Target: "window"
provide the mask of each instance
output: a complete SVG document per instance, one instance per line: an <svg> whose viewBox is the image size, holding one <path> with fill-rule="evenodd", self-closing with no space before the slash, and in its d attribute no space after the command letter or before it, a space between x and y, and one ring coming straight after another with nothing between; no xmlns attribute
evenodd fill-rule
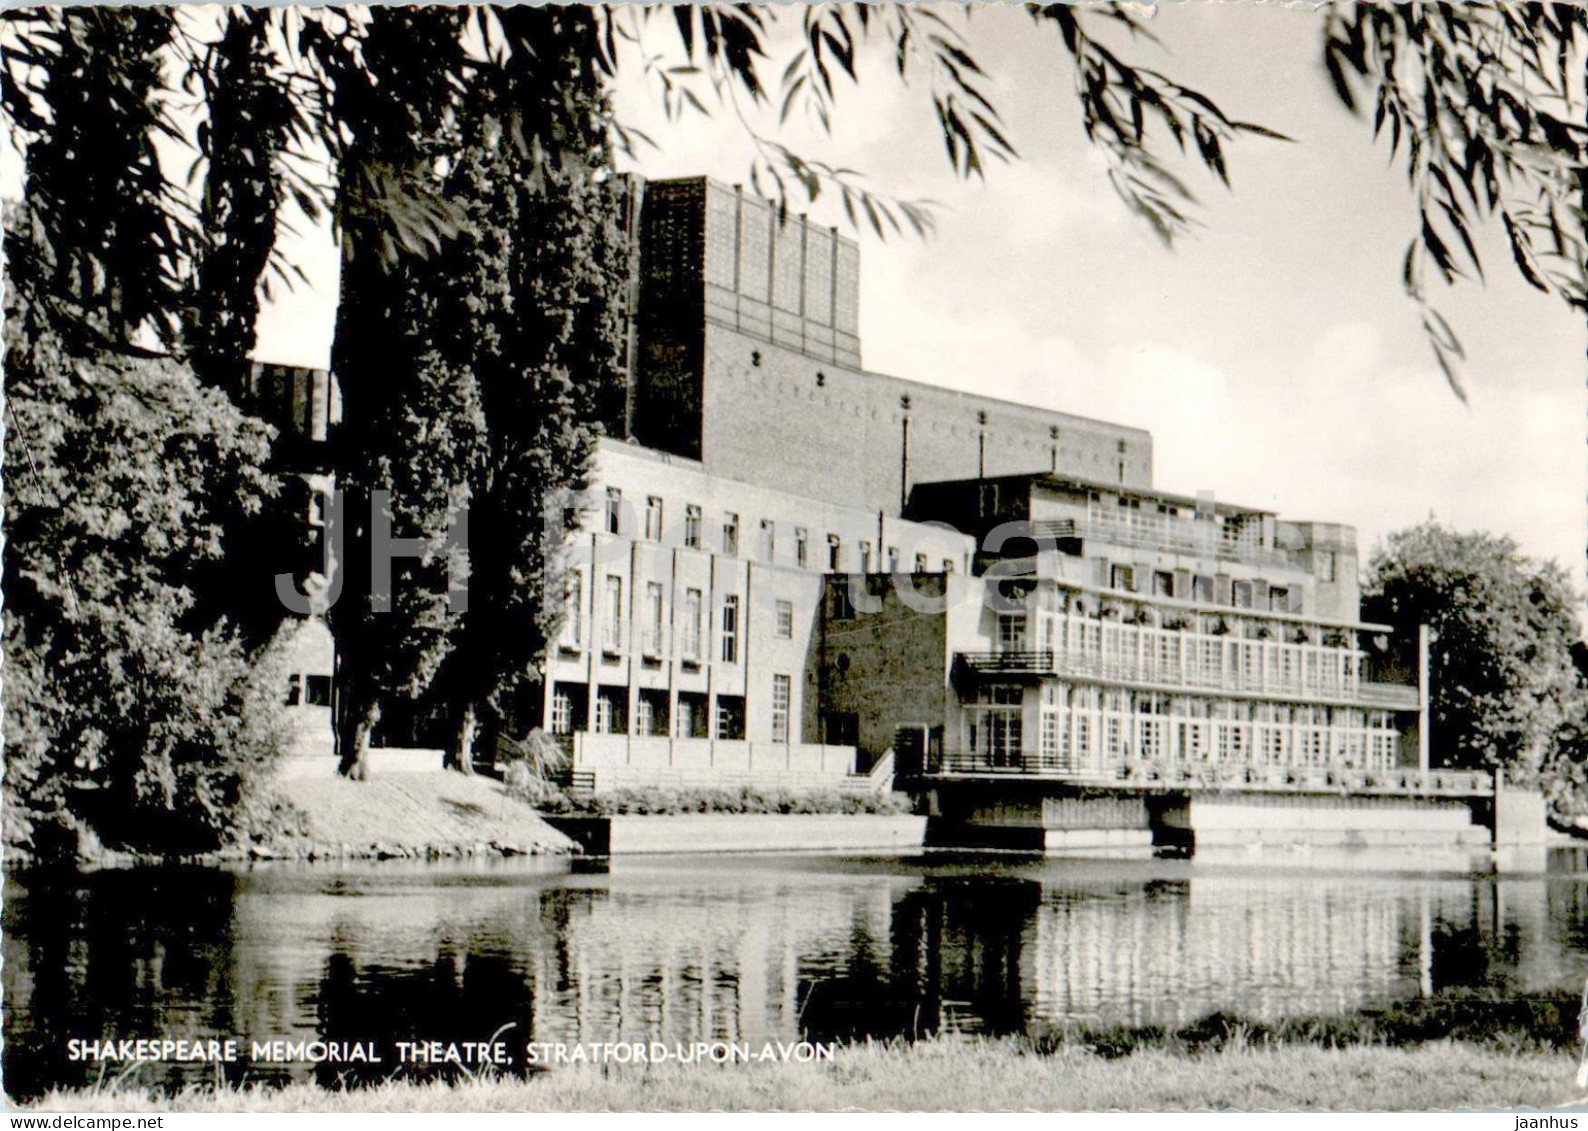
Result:
<svg viewBox="0 0 1588 1131"><path fill-rule="evenodd" d="M739 515L729 512L724 517L722 532L723 537L722 544L723 553L730 556L738 555L739 533Z"/></svg>
<svg viewBox="0 0 1588 1131"><path fill-rule="evenodd" d="M679 692L674 730L677 737L703 739L708 737L708 701L705 693L695 692Z"/></svg>
<svg viewBox="0 0 1588 1131"><path fill-rule="evenodd" d="M645 623L644 630L643 649L645 654L652 657L662 655L664 601L663 596L663 586L656 582L648 582L646 588Z"/></svg>
<svg viewBox="0 0 1588 1131"><path fill-rule="evenodd" d="M715 737L720 740L742 740L744 736L744 700L743 696L718 695L716 699Z"/></svg>
<svg viewBox="0 0 1588 1131"><path fill-rule="evenodd" d="M870 573L872 568L872 543L864 540L859 543L859 572L864 573Z"/></svg>
<svg viewBox="0 0 1588 1131"><path fill-rule="evenodd" d="M775 523L769 519L762 519L760 523L760 552L762 560L769 562L775 561L776 540L775 535Z"/></svg>
<svg viewBox="0 0 1588 1131"><path fill-rule="evenodd" d="M855 612L850 591L849 579L845 578L837 581L830 585L828 593L828 609L829 619L836 621L846 621L854 619Z"/></svg>
<svg viewBox="0 0 1588 1131"><path fill-rule="evenodd" d="M791 601L779 600L775 606L775 627L776 637L780 639L792 639L793 621L793 606Z"/></svg>
<svg viewBox="0 0 1588 1131"><path fill-rule="evenodd" d="M572 572L565 576L564 587L565 618L563 636L565 644L574 647L582 647L584 637L582 579L582 575L577 572Z"/></svg>
<svg viewBox="0 0 1588 1131"><path fill-rule="evenodd" d="M1287 587L1269 587L1269 608L1273 611L1285 612L1289 611L1290 591Z"/></svg>
<svg viewBox="0 0 1588 1131"><path fill-rule="evenodd" d="M595 731L601 734L627 734L627 687L602 687L596 699Z"/></svg>
<svg viewBox="0 0 1588 1131"><path fill-rule="evenodd" d="M895 574L899 572L900 560L900 552L896 546L888 546L886 552L887 571Z"/></svg>
<svg viewBox="0 0 1588 1131"><path fill-rule="evenodd" d="M687 547L699 549L702 544L702 510L698 505L686 505L685 514L685 525L684 542Z"/></svg>
<svg viewBox="0 0 1588 1131"><path fill-rule="evenodd" d="M724 663L738 663L739 643L739 599L737 595L731 594L724 598L721 617L721 658Z"/></svg>
<svg viewBox="0 0 1588 1131"><path fill-rule="evenodd" d="M606 582L606 604L603 640L603 648L609 652L618 652L621 648L623 632L622 579L616 575L608 575Z"/></svg>
<svg viewBox="0 0 1588 1131"><path fill-rule="evenodd" d="M803 568L808 566L808 530L803 527L796 527L795 532L795 552L797 565Z"/></svg>
<svg viewBox="0 0 1588 1131"><path fill-rule="evenodd" d="M606 491L605 512L605 529L608 534L621 534L621 510L622 504L621 491L614 487L607 487Z"/></svg>
<svg viewBox="0 0 1588 1131"><path fill-rule="evenodd" d="M1001 653L1019 652L1024 650L1026 637L1026 617L1021 614L999 614L998 619L998 648Z"/></svg>
<svg viewBox="0 0 1588 1131"><path fill-rule="evenodd" d="M915 573L925 573L928 569L928 564L927 555L923 553L916 553L914 556L913 568Z"/></svg>
<svg viewBox="0 0 1588 1131"><path fill-rule="evenodd" d="M785 674L774 674L772 681L771 724L771 740L775 743L787 743L789 739L789 727L791 692L791 678Z"/></svg>
<svg viewBox="0 0 1588 1131"><path fill-rule="evenodd" d="M1113 565L1110 569L1110 588L1134 591L1135 587L1133 566Z"/></svg>
<svg viewBox="0 0 1588 1131"><path fill-rule="evenodd" d="M1236 608L1253 608L1253 584L1249 581L1235 581L1233 584L1232 603Z"/></svg>
<svg viewBox="0 0 1588 1131"><path fill-rule="evenodd" d="M1193 579L1193 597L1195 601L1203 603L1212 603L1214 599L1214 583L1213 578L1199 575Z"/></svg>
<svg viewBox="0 0 1588 1131"><path fill-rule="evenodd" d="M944 558L942 564L944 574L950 574L955 572L955 563L953 559L949 558Z"/></svg>
<svg viewBox="0 0 1588 1131"><path fill-rule="evenodd" d="M573 717L574 705L572 696L566 689L559 687L553 692L551 714L551 725L552 733L558 735L567 735L573 733Z"/></svg>
<svg viewBox="0 0 1588 1131"><path fill-rule="evenodd" d="M669 733L668 718L668 694L665 689L639 689L635 710L635 734L642 736L665 736Z"/></svg>
<svg viewBox="0 0 1588 1131"><path fill-rule="evenodd" d="M302 677L295 673L288 676L285 705L292 706L300 705L302 701Z"/></svg>
<svg viewBox="0 0 1588 1131"><path fill-rule="evenodd" d="M646 540L659 542L662 538L664 512L662 498L655 496L648 496L646 503L644 536Z"/></svg>
<svg viewBox="0 0 1588 1131"><path fill-rule="evenodd" d="M1154 596L1175 597L1174 574L1169 571L1154 571L1152 592Z"/></svg>
<svg viewBox="0 0 1588 1131"><path fill-rule="evenodd" d="M701 659L702 644L703 595L701 590L692 588L687 590L685 598L682 649L683 659L697 662Z"/></svg>
<svg viewBox="0 0 1588 1131"><path fill-rule="evenodd" d="M314 706L330 706L332 695L332 676L322 674L308 674L306 678L306 704Z"/></svg>
<svg viewBox="0 0 1588 1131"><path fill-rule="evenodd" d="M836 534L828 534L828 569L834 571L839 570L841 565L841 538Z"/></svg>
<svg viewBox="0 0 1588 1131"><path fill-rule="evenodd" d="M1317 570L1319 579L1326 583L1334 583L1337 579L1337 554L1332 551L1324 551L1317 554Z"/></svg>

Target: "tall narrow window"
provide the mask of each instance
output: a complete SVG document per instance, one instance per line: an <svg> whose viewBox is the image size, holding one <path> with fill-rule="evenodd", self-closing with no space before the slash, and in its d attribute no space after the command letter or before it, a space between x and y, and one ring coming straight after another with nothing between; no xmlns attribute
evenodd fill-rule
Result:
<svg viewBox="0 0 1588 1131"><path fill-rule="evenodd" d="M654 657L662 655L664 601L663 596L663 586L656 582L648 582L646 589L645 623L643 646L646 655Z"/></svg>
<svg viewBox="0 0 1588 1131"><path fill-rule="evenodd" d="M647 496L645 519L645 538L650 541L660 541L662 537L663 525L663 500L657 496Z"/></svg>
<svg viewBox="0 0 1588 1131"><path fill-rule="evenodd" d="M684 542L687 547L699 549L702 544L702 509L697 505L686 505L685 514L685 531Z"/></svg>
<svg viewBox="0 0 1588 1131"><path fill-rule="evenodd" d="M928 568L928 561L926 553L915 553L913 563L913 571L918 574L927 572Z"/></svg>
<svg viewBox="0 0 1588 1131"><path fill-rule="evenodd" d="M725 514L722 529L723 538L722 543L722 550L725 555L734 556L738 555L739 538L739 516L735 513L730 512Z"/></svg>
<svg viewBox="0 0 1588 1131"><path fill-rule="evenodd" d="M777 600L775 607L776 636L780 639L791 639L793 632L793 606L791 601L785 600Z"/></svg>
<svg viewBox="0 0 1588 1131"><path fill-rule="evenodd" d="M1026 617L1021 614L999 614L998 619L998 641L999 651L1003 653L1015 653L1024 651L1026 642Z"/></svg>
<svg viewBox="0 0 1588 1131"><path fill-rule="evenodd" d="M616 575L608 575L606 582L606 603L603 642L604 649L609 652L617 652L621 650L623 630L622 579Z"/></svg>
<svg viewBox="0 0 1588 1131"><path fill-rule="evenodd" d="M841 565L841 540L838 534L828 534L828 569L834 571L840 570Z"/></svg>
<svg viewBox="0 0 1588 1131"><path fill-rule="evenodd" d="M1332 551L1326 551L1316 554L1319 580L1328 584L1337 580L1337 562L1336 553Z"/></svg>
<svg viewBox="0 0 1588 1131"><path fill-rule="evenodd" d="M622 499L620 489L609 486L606 490L605 513L605 529L608 534L621 534L621 517Z"/></svg>
<svg viewBox="0 0 1588 1131"><path fill-rule="evenodd" d="M559 687L554 691L552 699L551 720L552 733L558 735L567 735L573 733L573 712L574 706L572 697L566 690Z"/></svg>
<svg viewBox="0 0 1588 1131"><path fill-rule="evenodd" d="M895 546L888 546L886 552L886 559L887 569L889 573L898 573L900 565L900 550Z"/></svg>
<svg viewBox="0 0 1588 1131"><path fill-rule="evenodd" d="M797 565L803 568L808 566L809 544L809 538L807 529L803 527L797 527L795 531L795 552Z"/></svg>
<svg viewBox="0 0 1588 1131"><path fill-rule="evenodd" d="M776 549L775 522L770 519L762 519L760 523L760 554L763 561L774 562Z"/></svg>
<svg viewBox="0 0 1588 1131"><path fill-rule="evenodd" d="M563 639L566 644L573 647L582 647L584 642L582 575L577 572L571 572L566 575L564 583L565 595L565 615Z"/></svg>
<svg viewBox="0 0 1588 1131"><path fill-rule="evenodd" d="M703 595L701 590L692 588L687 590L685 597L682 629L683 635L681 650L684 659L697 662L701 659L702 644Z"/></svg>
<svg viewBox="0 0 1588 1131"><path fill-rule="evenodd" d="M739 654L739 597L731 593L724 598L721 619L721 660L726 663L737 663Z"/></svg>
<svg viewBox="0 0 1588 1131"><path fill-rule="evenodd" d="M859 544L859 572L869 574L872 570L872 543L863 539Z"/></svg>
<svg viewBox="0 0 1588 1131"><path fill-rule="evenodd" d="M775 743L787 743L789 739L789 727L791 692L791 678L784 674L774 674L772 684L771 719L771 741Z"/></svg>

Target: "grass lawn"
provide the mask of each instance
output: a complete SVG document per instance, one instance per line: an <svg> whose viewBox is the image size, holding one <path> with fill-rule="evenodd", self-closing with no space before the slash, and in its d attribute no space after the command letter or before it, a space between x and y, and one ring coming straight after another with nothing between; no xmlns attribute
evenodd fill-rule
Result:
<svg viewBox="0 0 1588 1131"><path fill-rule="evenodd" d="M1107 1059L1080 1045L1040 1054L1018 1040L989 1040L847 1047L829 1063L560 1067L523 1081L498 1078L455 1085L396 1083L338 1093L301 1085L279 1090L192 1090L169 1098L136 1091L86 1091L51 1094L36 1109L50 1111L156 1112L314 1111L318 1112L698 1110L1197 1110L1201 1109L1408 1110L1466 1108L1554 1107L1588 1100L1575 1086L1576 1055L1568 1052L1507 1052L1465 1043L1433 1043L1407 1048L1362 1045L1347 1047L1231 1045L1191 1055L1154 1047Z"/></svg>
<svg viewBox="0 0 1588 1131"><path fill-rule="evenodd" d="M410 848L497 842L557 852L569 851L573 843L546 823L531 807L511 796L498 781L440 770L427 773L390 773L356 784L327 772L324 777L283 780L274 786L277 793L306 816L309 826L307 840L324 845L348 845L353 851L364 851L375 845Z"/></svg>

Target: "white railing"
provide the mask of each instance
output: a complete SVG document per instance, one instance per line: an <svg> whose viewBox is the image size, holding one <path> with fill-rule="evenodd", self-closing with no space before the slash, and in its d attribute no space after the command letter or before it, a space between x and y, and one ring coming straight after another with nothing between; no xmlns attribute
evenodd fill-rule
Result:
<svg viewBox="0 0 1588 1131"><path fill-rule="evenodd" d="M1051 673L1179 688L1353 702L1364 701L1362 678L1363 654L1353 648L1216 635L1145 625L1134 625L1066 613L1038 612L1036 640L1040 654L1051 657ZM1373 684L1372 705L1414 710L1418 704L1416 688Z"/></svg>

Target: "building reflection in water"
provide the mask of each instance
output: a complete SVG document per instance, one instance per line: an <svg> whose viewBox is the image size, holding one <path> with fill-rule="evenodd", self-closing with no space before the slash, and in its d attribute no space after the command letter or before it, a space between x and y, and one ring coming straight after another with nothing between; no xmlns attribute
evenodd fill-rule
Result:
<svg viewBox="0 0 1588 1131"><path fill-rule="evenodd" d="M939 1031L1009 1033L1051 1025L1178 1025L1219 1011L1268 1022L1291 1016L1342 1014L1462 988L1514 995L1579 988L1588 969L1584 880L1416 880L1381 876L1120 873L1098 865L1080 873L1059 865L966 877L927 865L805 869L793 861L728 873L669 866L627 875L259 872L110 872L45 882L8 876L5 938L6 1082L13 1096L96 1078L99 1070L64 1062L66 1036L224 1036L355 1041L484 1040L503 1028L509 1041L750 1041L910 1036ZM137 1079L150 1084L214 1074L149 1065ZM336 1084L347 1065L292 1070ZM272 1069L245 1065L247 1079L272 1079Z"/></svg>

